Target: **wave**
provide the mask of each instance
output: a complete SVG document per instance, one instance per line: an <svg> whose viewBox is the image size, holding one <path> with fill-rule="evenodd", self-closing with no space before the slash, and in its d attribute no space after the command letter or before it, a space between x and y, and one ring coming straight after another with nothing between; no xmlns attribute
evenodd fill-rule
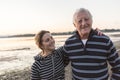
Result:
<svg viewBox="0 0 120 80"><path fill-rule="evenodd" d="M1 50L0 51L13 51L24 50L30 50L30 48L28 47L24 48L21 48L13 49Z"/></svg>

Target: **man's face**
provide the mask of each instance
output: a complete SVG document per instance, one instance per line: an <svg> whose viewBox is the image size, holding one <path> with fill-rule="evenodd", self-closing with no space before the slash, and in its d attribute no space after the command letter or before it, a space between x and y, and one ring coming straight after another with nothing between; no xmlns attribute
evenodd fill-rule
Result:
<svg viewBox="0 0 120 80"><path fill-rule="evenodd" d="M78 12L80 13L76 14L76 16L75 20L74 25L79 33L81 35L79 36L84 36L89 35L90 32L92 27L92 19L90 15L89 16L88 12Z"/></svg>

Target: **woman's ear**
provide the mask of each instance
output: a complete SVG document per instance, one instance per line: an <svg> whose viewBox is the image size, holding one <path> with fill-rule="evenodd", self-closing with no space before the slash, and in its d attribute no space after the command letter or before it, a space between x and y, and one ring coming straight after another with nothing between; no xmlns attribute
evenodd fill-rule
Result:
<svg viewBox="0 0 120 80"><path fill-rule="evenodd" d="M39 44L38 47L41 49L43 49L43 46Z"/></svg>

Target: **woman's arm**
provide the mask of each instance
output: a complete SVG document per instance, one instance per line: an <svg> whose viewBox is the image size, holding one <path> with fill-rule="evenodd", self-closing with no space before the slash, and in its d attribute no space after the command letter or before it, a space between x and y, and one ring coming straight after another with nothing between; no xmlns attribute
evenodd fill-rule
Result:
<svg viewBox="0 0 120 80"><path fill-rule="evenodd" d="M38 69L36 63L33 63L32 67L31 68L31 80L41 80L40 77Z"/></svg>

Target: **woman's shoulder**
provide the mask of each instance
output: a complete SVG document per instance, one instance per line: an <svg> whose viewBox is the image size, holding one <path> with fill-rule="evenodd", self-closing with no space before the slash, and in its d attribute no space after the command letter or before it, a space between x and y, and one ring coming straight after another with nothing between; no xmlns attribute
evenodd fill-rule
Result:
<svg viewBox="0 0 120 80"><path fill-rule="evenodd" d="M56 55L63 56L63 46L59 47L57 49L56 48L54 52Z"/></svg>
<svg viewBox="0 0 120 80"><path fill-rule="evenodd" d="M56 49L55 50L56 52L61 53L63 50L63 46L61 46Z"/></svg>

